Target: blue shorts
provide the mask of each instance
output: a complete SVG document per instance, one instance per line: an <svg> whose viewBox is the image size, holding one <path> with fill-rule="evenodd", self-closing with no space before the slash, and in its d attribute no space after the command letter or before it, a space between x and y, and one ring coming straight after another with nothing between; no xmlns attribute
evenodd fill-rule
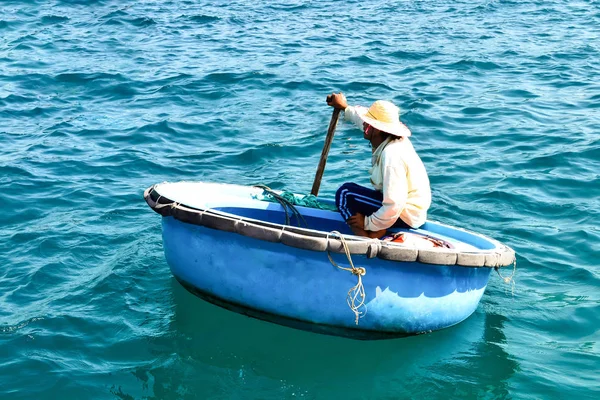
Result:
<svg viewBox="0 0 600 400"><path fill-rule="evenodd" d="M360 213L366 216L371 215L382 206L383 193L379 191L361 186L354 183L345 183L336 191L336 205L342 216L345 221L356 213ZM399 218L392 226L394 227L409 228L411 227Z"/></svg>

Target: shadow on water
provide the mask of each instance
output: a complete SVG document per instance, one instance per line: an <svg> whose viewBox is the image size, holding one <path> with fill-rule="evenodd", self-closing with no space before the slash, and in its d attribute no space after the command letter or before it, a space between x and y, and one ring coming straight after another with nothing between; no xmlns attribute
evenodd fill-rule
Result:
<svg viewBox="0 0 600 400"><path fill-rule="evenodd" d="M172 364L147 371L153 377L153 394L161 398L246 397L275 398L299 396L307 398L330 398L334 397L357 398L408 398L416 395L439 396L445 393L460 395L482 395L481 391L494 396L508 394L507 381L519 366L502 347L506 341L503 331L505 317L494 314L486 314L481 307L469 318L456 326L430 334L400 339L376 341L359 341L304 332L253 319L211 305L187 292L176 280L172 279L172 287L174 312L169 331L169 350L177 354ZM160 342L165 345L163 337Z"/></svg>

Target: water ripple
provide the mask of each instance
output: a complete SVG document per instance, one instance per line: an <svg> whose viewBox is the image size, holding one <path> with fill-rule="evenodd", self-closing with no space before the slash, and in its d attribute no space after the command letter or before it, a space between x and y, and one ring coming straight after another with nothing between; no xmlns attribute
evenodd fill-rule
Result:
<svg viewBox="0 0 600 400"><path fill-rule="evenodd" d="M117 397L122 398L274 398L405 397L454 397L592 398L598 367L599 285L600 156L599 13L590 2L489 1L477 4L461 1L405 2L401 5L382 2L261 2L233 1L225 5L179 0L124 4L113 0L6 1L0 5L0 182L4 212L0 215L3 269L0 278L0 397L51 398ZM352 104L367 105L380 97L397 103L429 172L433 191L431 218L493 236L516 248L518 261L515 290L494 276L475 315L452 329L399 341L355 344L265 324L209 306L188 294L172 278L162 252L159 222L140 199L143 189L159 181L185 179L247 184L264 183L274 188L309 192L331 114L323 96L342 89ZM360 132L340 121L322 184L321 194L331 197L342 181L365 183L370 151ZM348 371L361 370L361 379L349 382Z"/></svg>

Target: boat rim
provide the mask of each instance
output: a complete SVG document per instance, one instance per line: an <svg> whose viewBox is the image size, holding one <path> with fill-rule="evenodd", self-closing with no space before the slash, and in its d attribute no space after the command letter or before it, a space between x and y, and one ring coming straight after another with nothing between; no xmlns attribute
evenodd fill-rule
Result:
<svg viewBox="0 0 600 400"><path fill-rule="evenodd" d="M495 246L491 249L481 249L470 251L442 248L433 248L423 249L404 246L397 243L345 234L291 226L264 221L208 208L204 209L194 207L177 202L156 191L158 185L176 182L164 182L148 187L144 192L144 199L153 210L164 217L173 217L181 222L229 232L270 242L275 242L297 248L314 251L342 253L347 251L351 254L364 255L368 258L376 257L384 260L400 262L417 262L427 264L477 268L484 267L497 269L515 264L516 260L514 250L494 239L478 233L434 221L427 221L435 224L482 238ZM246 186L229 184L229 186L247 187Z"/></svg>

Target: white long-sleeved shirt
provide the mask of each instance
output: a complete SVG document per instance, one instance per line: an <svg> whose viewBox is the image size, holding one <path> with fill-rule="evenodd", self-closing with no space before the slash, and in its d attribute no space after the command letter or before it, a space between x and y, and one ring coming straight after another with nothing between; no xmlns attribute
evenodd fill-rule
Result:
<svg viewBox="0 0 600 400"><path fill-rule="evenodd" d="M371 215L365 217L365 230L376 231L389 228L400 218L410 226L415 228L420 226L426 221L428 209L431 203L431 193L429 179L425 168L408 137L398 138L391 136L382 143L372 152L372 166L369 171L371 183L375 189L383 193L383 206ZM355 107L350 106L345 109L345 119L355 123L361 130L363 122L358 115Z"/></svg>

